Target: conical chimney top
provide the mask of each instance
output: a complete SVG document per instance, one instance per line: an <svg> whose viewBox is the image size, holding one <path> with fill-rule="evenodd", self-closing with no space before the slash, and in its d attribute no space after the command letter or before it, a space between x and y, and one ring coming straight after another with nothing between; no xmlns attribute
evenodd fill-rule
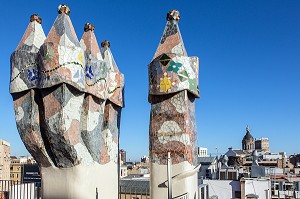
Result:
<svg viewBox="0 0 300 199"><path fill-rule="evenodd" d="M10 92L13 93L21 92L32 88L36 88L37 86L39 74L38 72L37 61L38 52L41 46L44 42L46 37L42 28L41 24L43 20L36 14L30 15L30 22L25 32L16 49L11 56L11 73Z"/></svg>
<svg viewBox="0 0 300 199"><path fill-rule="evenodd" d="M180 18L180 14L178 10L172 10L168 12L166 17L167 21L164 31L157 49L153 58L154 59L163 54L172 54L178 56L187 56L187 54L182 37L180 31L178 24L178 22Z"/></svg>
<svg viewBox="0 0 300 199"><path fill-rule="evenodd" d="M119 72L119 70L115 61L112 53L110 49L110 45L111 46L109 41L107 40L103 40L105 41L101 42L102 51L102 55L104 60L107 64L108 66L108 70L110 70L115 72Z"/></svg>
<svg viewBox="0 0 300 199"><path fill-rule="evenodd" d="M86 55L88 59L90 59L94 61L94 59L101 60L103 60L98 43L96 37L94 33L95 28L93 24L89 23L86 23L84 26L84 33L80 41L81 46L85 52ZM90 56L91 54L93 57L92 59Z"/></svg>
<svg viewBox="0 0 300 199"><path fill-rule="evenodd" d="M69 15L70 11L69 7L64 4L61 4L58 8L58 12L59 14L55 20L55 21L50 30L44 43L48 42L52 42L50 43L56 44L67 47L73 47L75 46L80 47L80 45L76 34L70 18Z"/></svg>
<svg viewBox="0 0 300 199"><path fill-rule="evenodd" d="M23 36L16 49L17 50L22 50L35 53L38 52L46 37L43 30L41 25L42 21L42 19L39 15L35 14L32 14L30 17L30 22Z"/></svg>

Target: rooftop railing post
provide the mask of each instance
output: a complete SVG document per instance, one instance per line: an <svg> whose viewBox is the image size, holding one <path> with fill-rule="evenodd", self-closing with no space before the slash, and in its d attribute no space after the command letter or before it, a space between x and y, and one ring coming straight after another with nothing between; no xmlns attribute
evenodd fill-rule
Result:
<svg viewBox="0 0 300 199"><path fill-rule="evenodd" d="M168 152L167 161L167 167L168 183L168 199L172 199L172 190L171 175L171 163L172 165L171 160L170 151Z"/></svg>

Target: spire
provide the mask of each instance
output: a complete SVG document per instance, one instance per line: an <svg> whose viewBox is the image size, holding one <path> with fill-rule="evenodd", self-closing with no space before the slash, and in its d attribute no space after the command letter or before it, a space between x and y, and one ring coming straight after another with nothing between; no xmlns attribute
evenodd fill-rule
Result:
<svg viewBox="0 0 300 199"><path fill-rule="evenodd" d="M185 49L178 24L180 17L180 12L176 10L172 10L167 13L167 18L166 16L167 22L165 28L158 47L155 54L153 58L154 59L164 53L165 54L173 54L187 56L187 53Z"/></svg>
<svg viewBox="0 0 300 199"><path fill-rule="evenodd" d="M246 127L246 133L250 133L250 129L248 125Z"/></svg>
<svg viewBox="0 0 300 199"><path fill-rule="evenodd" d="M43 30L41 25L42 23L42 19L36 14L34 14L30 16L30 22L21 40L16 49L17 50L22 50L34 53L37 53L41 45L43 44L46 37Z"/></svg>
<svg viewBox="0 0 300 199"><path fill-rule="evenodd" d="M96 37L94 33L95 28L93 24L90 23L86 23L84 27L84 33L80 41L81 46L85 53L88 59L92 59L103 60L98 43Z"/></svg>
<svg viewBox="0 0 300 199"><path fill-rule="evenodd" d="M61 4L58 8L58 15L54 23L51 28L49 33L45 41L46 42L50 42L67 47L71 47L75 46L80 47L80 45L73 26L69 16L70 11L69 7L64 4Z"/></svg>
<svg viewBox="0 0 300 199"><path fill-rule="evenodd" d="M244 137L243 136L243 140L254 140L253 136L251 135L249 126L247 124L246 129L246 133Z"/></svg>

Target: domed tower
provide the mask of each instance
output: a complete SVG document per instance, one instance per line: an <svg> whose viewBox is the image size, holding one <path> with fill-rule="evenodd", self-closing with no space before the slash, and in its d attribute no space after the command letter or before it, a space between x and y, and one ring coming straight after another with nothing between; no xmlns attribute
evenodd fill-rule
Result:
<svg viewBox="0 0 300 199"><path fill-rule="evenodd" d="M244 137L243 136L242 145L242 149L244 152L251 153L254 149L254 139L250 132L250 130L248 126L246 128L246 133Z"/></svg>

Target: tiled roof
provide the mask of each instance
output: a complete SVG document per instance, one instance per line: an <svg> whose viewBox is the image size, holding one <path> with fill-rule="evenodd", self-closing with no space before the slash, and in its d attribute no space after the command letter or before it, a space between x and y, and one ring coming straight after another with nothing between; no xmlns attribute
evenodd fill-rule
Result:
<svg viewBox="0 0 300 199"><path fill-rule="evenodd" d="M121 179L120 182L120 189L121 193L125 194L137 194L150 195L150 187L149 180L143 179Z"/></svg>
<svg viewBox="0 0 300 199"><path fill-rule="evenodd" d="M215 157L198 157L198 163L205 164L210 164L217 158Z"/></svg>
<svg viewBox="0 0 300 199"><path fill-rule="evenodd" d="M243 152L243 150L233 149L233 151L239 155L245 155L247 153Z"/></svg>

